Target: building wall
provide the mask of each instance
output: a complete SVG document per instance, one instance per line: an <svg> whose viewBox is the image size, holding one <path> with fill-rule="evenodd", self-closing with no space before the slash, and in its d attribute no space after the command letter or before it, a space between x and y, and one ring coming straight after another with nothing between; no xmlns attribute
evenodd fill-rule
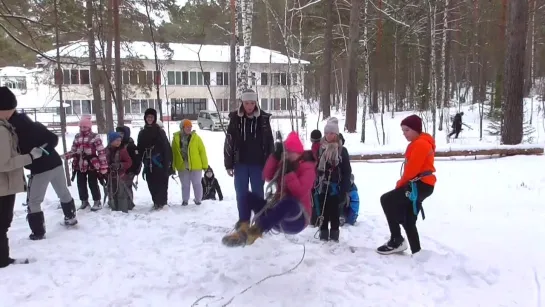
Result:
<svg viewBox="0 0 545 307"><path fill-rule="evenodd" d="M229 73L229 63L209 62L202 62L202 71L198 62L172 61L164 64L160 72L161 82L159 95L162 102L162 106L166 113L171 109L170 102L197 99L206 99L206 109L216 110L212 97L212 95L218 105L218 110L224 112L234 108L233 104L229 105L229 85L223 85L217 73ZM250 71L255 73L255 77L250 78L250 87L256 90L266 109L271 109L270 104L261 99L270 99L275 102L273 109L277 111L287 110L290 106L286 104L287 95L293 97L301 92L301 87L297 85L288 86L287 75L281 76L275 75L276 81L281 85L269 85L273 80L273 75L267 75L267 85L262 85L262 73L271 74L287 73L289 65L281 64L251 64ZM141 60L141 66L131 72L129 67L123 74L125 105L137 106L136 102L130 100L148 100L148 106L156 108L156 90L153 81L157 77L154 73L155 69L154 61L148 60ZM87 65L65 65L61 76L56 77L63 80L64 98L67 102L78 101L80 106L75 105L75 109L79 109L83 112L91 112L88 107L81 108L81 104L90 105L93 96L88 69ZM140 108L125 108L127 113L141 114L145 108L146 103L142 102ZM184 85L179 79L184 75L193 81L198 80L196 85ZM137 75L139 80L146 80L139 85L131 85L131 78ZM206 85L202 72L209 73L210 91ZM297 74L297 65L295 64L291 73ZM52 78L51 86L55 86L55 79ZM102 98L104 93L101 85ZM284 102L280 105L280 99ZM148 73L139 73L139 71Z"/></svg>

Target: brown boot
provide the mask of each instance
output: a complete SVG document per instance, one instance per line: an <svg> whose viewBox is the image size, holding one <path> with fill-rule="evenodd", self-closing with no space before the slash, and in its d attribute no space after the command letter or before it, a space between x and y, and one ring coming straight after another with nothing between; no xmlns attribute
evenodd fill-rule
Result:
<svg viewBox="0 0 545 307"><path fill-rule="evenodd" d="M253 244L257 239L262 237L263 232L260 227L256 224L255 224L249 228L247 232L247 237L246 244L249 245Z"/></svg>
<svg viewBox="0 0 545 307"><path fill-rule="evenodd" d="M238 246L245 245L248 237L249 223L247 222L241 222L236 226L238 226L236 231L223 237L222 242L224 245L229 246Z"/></svg>

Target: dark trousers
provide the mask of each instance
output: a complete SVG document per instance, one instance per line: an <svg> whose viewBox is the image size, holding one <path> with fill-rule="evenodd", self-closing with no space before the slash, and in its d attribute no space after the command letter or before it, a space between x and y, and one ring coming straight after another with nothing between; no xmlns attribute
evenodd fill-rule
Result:
<svg viewBox="0 0 545 307"><path fill-rule="evenodd" d="M319 202L317 204L320 211L323 210L323 216L324 220L321 226L321 230L329 230L329 224L331 224L331 230L339 230L340 224L340 209L339 207L341 202L341 198L339 194L333 195L328 195L324 194L320 194L318 197ZM325 201L325 207L323 206Z"/></svg>
<svg viewBox="0 0 545 307"><path fill-rule="evenodd" d="M251 209L245 204L245 200L249 192L248 189L248 184L250 183L252 192L262 199L264 199L264 182L262 173L264 168L260 165L236 164L234 168L234 181L237 203L239 214L239 221L249 222L251 217Z"/></svg>
<svg viewBox="0 0 545 307"><path fill-rule="evenodd" d="M405 230L409 244L413 253L420 251L421 247L416 223L418 216L414 214L412 201L405 195L407 188L403 187L388 192L382 195L380 199L381 205L387 220L391 235L391 238L402 238L400 227L400 223ZM430 196L433 193L434 187L421 182L417 182L418 196L418 201L421 206L423 200Z"/></svg>
<svg viewBox="0 0 545 307"><path fill-rule="evenodd" d="M147 183L154 205L163 206L167 204L168 198L168 192L169 176L167 172L163 169L155 167L152 172L146 174L146 179Z"/></svg>
<svg viewBox="0 0 545 307"><path fill-rule="evenodd" d="M81 201L89 201L89 196L87 186L88 185L91 191L93 201L101 201L101 195L99 187L98 178L98 173L94 171L88 171L83 173L78 170L76 174L77 178L77 184L79 196Z"/></svg>
<svg viewBox="0 0 545 307"><path fill-rule="evenodd" d="M8 266L10 263L10 258L9 241L7 235L9 227L10 228L13 217L13 213L16 195L14 193L13 195L1 196L0 199L0 268Z"/></svg>
<svg viewBox="0 0 545 307"><path fill-rule="evenodd" d="M296 234L301 232L306 226L306 218L302 208L297 200L293 198L286 197L276 203L272 208L268 209L259 216L256 221L262 231L266 232L272 229L288 234ZM266 200L252 192L248 192L245 203L248 208L256 214L262 210L266 204Z"/></svg>
<svg viewBox="0 0 545 307"><path fill-rule="evenodd" d="M453 136L454 134L456 139L457 139L462 129L461 124L458 128L458 126L454 127L450 134L448 136L449 138Z"/></svg>

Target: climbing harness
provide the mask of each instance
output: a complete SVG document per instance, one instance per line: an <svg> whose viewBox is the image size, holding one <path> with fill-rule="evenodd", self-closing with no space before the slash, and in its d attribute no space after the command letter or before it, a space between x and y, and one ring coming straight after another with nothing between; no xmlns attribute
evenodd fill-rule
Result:
<svg viewBox="0 0 545 307"><path fill-rule="evenodd" d="M419 212L421 212L423 221L425 218L425 213L423 207L419 201L417 182L421 180L424 177L432 175L434 173L431 171L424 171L409 181L409 185L410 191L405 191L405 196L411 201L412 205L413 212L415 216L418 216ZM400 172L400 176L402 176L403 169L406 162L403 162L401 168Z"/></svg>

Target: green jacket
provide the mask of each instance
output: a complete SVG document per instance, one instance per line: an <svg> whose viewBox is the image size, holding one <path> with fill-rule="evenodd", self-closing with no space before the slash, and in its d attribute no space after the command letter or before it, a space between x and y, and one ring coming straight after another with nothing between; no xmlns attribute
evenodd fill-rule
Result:
<svg viewBox="0 0 545 307"><path fill-rule="evenodd" d="M201 138L193 131L190 136L188 148L188 160L189 170L206 170L208 167L208 161L206 151L203 143ZM176 132L173 135L172 147L173 159L172 167L177 171L181 171L185 170L184 159L183 161L181 150L181 132Z"/></svg>

